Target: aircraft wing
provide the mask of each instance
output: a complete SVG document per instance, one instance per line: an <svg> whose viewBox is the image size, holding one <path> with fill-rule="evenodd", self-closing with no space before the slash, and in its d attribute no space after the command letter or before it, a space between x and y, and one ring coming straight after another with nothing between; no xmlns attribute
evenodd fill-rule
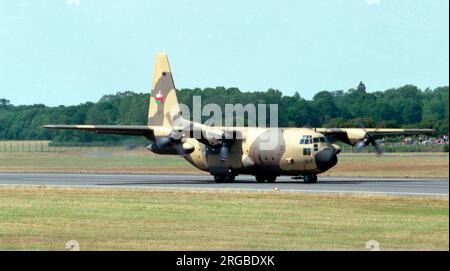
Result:
<svg viewBox="0 0 450 271"><path fill-rule="evenodd" d="M431 129L403 129L381 128L314 128L315 131L321 133L326 136L330 136L335 138L347 144L354 145L358 142L362 140L367 136L374 137L392 136L401 135L432 134L436 132L435 130Z"/></svg>
<svg viewBox="0 0 450 271"><path fill-rule="evenodd" d="M154 140L154 132L152 127L148 126L133 126L111 125L46 125L42 128L52 129L71 130L78 130L92 132L100 134L108 134L125 135L144 136L150 140Z"/></svg>

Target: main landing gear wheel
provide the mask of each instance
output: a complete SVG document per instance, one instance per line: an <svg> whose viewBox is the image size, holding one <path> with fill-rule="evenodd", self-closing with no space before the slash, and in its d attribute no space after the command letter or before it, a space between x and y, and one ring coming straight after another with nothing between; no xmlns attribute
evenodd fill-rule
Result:
<svg viewBox="0 0 450 271"><path fill-rule="evenodd" d="M234 183L235 181L235 176L233 175L229 175L231 176L226 176L224 177L224 181L227 183Z"/></svg>
<svg viewBox="0 0 450 271"><path fill-rule="evenodd" d="M305 174L303 177L304 183L317 183L317 175L315 174Z"/></svg>
<svg viewBox="0 0 450 271"><path fill-rule="evenodd" d="M255 176L257 182L260 183L264 183L266 181L264 176Z"/></svg>
<svg viewBox="0 0 450 271"><path fill-rule="evenodd" d="M225 177L223 176L218 175L214 175L214 179L216 183L224 183L225 181Z"/></svg>
<svg viewBox="0 0 450 271"><path fill-rule="evenodd" d="M216 183L231 183L235 182L235 176L233 175L214 175L214 179Z"/></svg>
<svg viewBox="0 0 450 271"><path fill-rule="evenodd" d="M277 176L264 176L259 175L255 176L257 182L260 183L268 182L269 183L274 183L276 180Z"/></svg>
<svg viewBox="0 0 450 271"><path fill-rule="evenodd" d="M266 181L269 183L274 183L276 181L277 177L278 176L268 176L270 177L266 177Z"/></svg>

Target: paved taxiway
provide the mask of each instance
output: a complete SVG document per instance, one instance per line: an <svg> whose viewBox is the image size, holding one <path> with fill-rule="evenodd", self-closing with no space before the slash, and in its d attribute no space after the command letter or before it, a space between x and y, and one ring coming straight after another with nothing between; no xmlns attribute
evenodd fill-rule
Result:
<svg viewBox="0 0 450 271"><path fill-rule="evenodd" d="M341 193L374 194L387 194L417 196L449 196L449 179L415 179L393 178L370 178L348 177L319 177L319 182L315 184L305 184L300 180L294 180L289 177L279 177L276 183L257 183L252 176L238 176L235 183L228 183L218 184L214 182L212 176L198 175L134 175L112 174L54 174L32 173L0 173L0 186L25 186L36 185L74 187L97 187L120 188L138 188L171 189L210 190L222 190L271 191L276 188L281 191L296 192Z"/></svg>

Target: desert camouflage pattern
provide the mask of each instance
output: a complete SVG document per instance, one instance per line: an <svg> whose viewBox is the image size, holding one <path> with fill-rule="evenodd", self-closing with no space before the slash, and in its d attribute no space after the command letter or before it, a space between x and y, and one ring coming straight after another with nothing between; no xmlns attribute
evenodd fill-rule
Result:
<svg viewBox="0 0 450 271"><path fill-rule="evenodd" d="M47 125L43 128L58 129L81 130L96 133L143 136L155 143L146 148L156 153L174 155L181 155L194 166L201 170L209 172L214 175L216 182L234 182L234 177L240 174L248 174L255 175L257 180L272 182L278 176L282 175L299 176L304 178L306 182L317 182L317 175L326 171L335 166L340 149L336 144L332 144L329 139L333 139L354 146L363 142L373 142L374 138L395 135L428 134L435 133L430 129L396 129L374 128L316 128L242 127L212 127L182 119L181 115L172 74L166 53L158 53L155 59L147 126L83 125ZM193 130L200 130L202 137L197 139L193 137ZM224 135L230 133L237 136L224 141ZM202 136L206 134L218 135L212 137ZM226 154L225 158L222 153Z"/></svg>
<svg viewBox="0 0 450 271"><path fill-rule="evenodd" d="M179 116L180 112L179 106L176 94L175 87L167 56L165 53L160 53L156 55L155 60L151 94L148 115L148 126L156 126L171 127L173 119Z"/></svg>

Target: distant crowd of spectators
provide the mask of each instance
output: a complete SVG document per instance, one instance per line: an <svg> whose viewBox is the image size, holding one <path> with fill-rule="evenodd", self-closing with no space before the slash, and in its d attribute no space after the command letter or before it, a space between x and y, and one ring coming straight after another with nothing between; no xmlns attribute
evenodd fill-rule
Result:
<svg viewBox="0 0 450 271"><path fill-rule="evenodd" d="M448 134L438 138L422 136L416 138L410 137L405 137L403 140L403 145L410 145L414 144L427 145L431 145L429 144L435 145L439 145L448 144L449 140L449 136Z"/></svg>

